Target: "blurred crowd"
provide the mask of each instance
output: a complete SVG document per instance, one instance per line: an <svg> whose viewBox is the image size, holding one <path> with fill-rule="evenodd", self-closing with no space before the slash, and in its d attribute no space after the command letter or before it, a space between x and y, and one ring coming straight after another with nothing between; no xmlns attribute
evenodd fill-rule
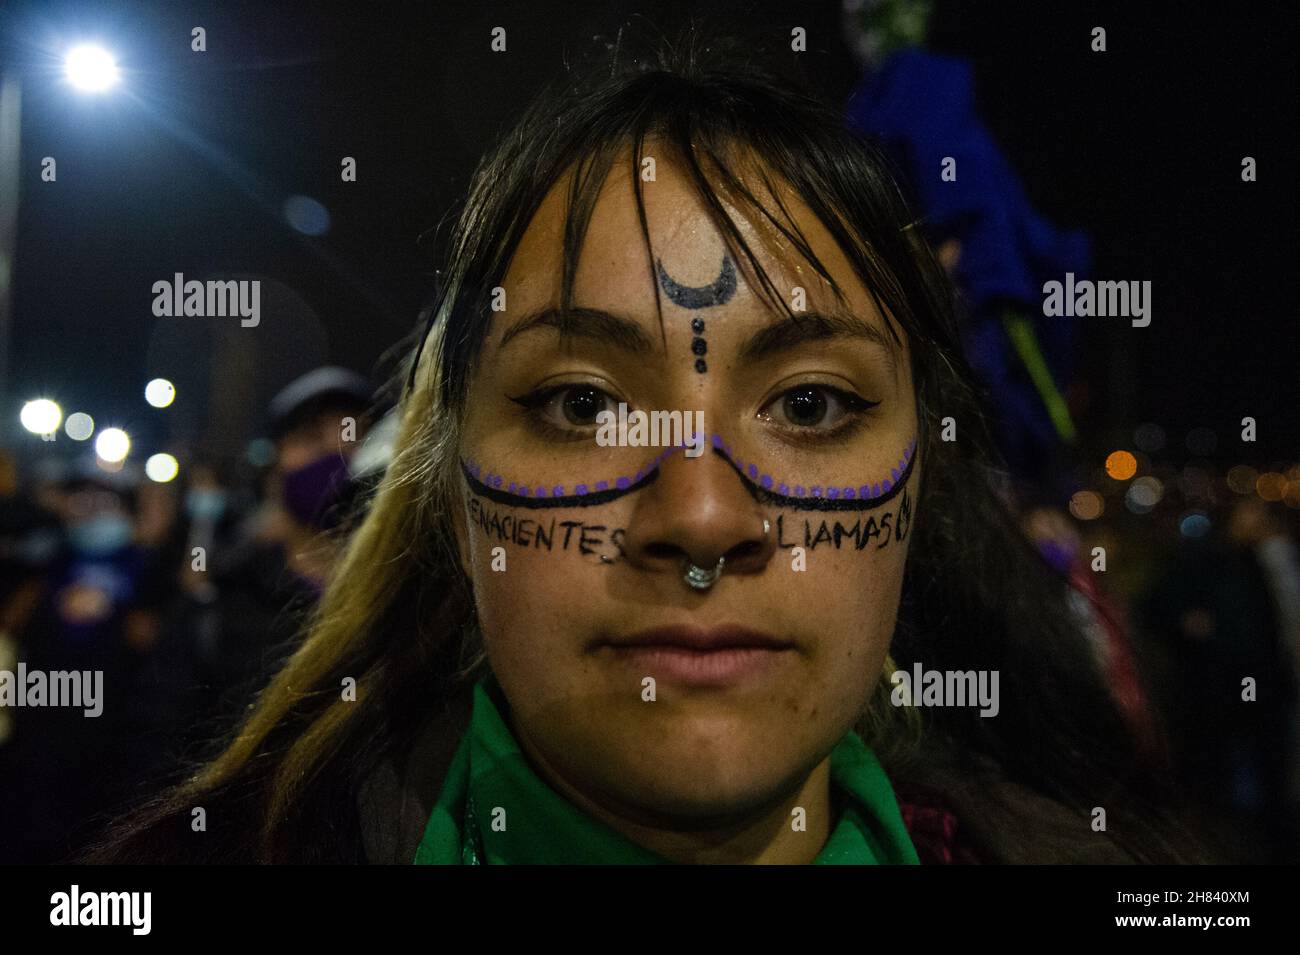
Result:
<svg viewBox="0 0 1300 955"><path fill-rule="evenodd" d="M1232 490L1226 474L1214 474L1202 465L1186 468L1197 476L1192 481L1171 479L1161 485L1159 502L1135 508L1122 480L1103 479L1108 495L1093 493L1082 521L1071 512L1082 508L1036 505L1023 508L1023 526L1046 560L1069 578L1076 608L1114 696L1148 758L1169 770L1198 814L1201 833L1222 861L1245 863L1294 863L1300 860L1300 555L1295 528L1298 511L1282 502Z"/></svg>
<svg viewBox="0 0 1300 955"><path fill-rule="evenodd" d="M272 402L260 442L273 450L261 467L186 454L191 462L174 481L153 482L127 464L113 470L91 456L38 457L24 470L6 453L0 461L0 670L90 671L103 671L103 713L95 718L73 707L0 707L0 862L52 862L76 853L114 811L140 801L192 768L231 727L297 641L303 619L318 598L347 529L344 523L386 462L388 420L374 427L373 387L359 376L340 368L319 368L289 385Z"/></svg>
<svg viewBox="0 0 1300 955"><path fill-rule="evenodd" d="M222 740L295 644L343 542L389 458L395 416L375 406L371 384L342 368L320 368L290 384L272 401L261 440L272 450L260 464L207 459L197 450L174 481L151 481L128 466L107 470L103 461L68 456L0 455L0 670L103 671L103 715L87 718L79 708L0 708L0 862L48 862L72 858L111 816L188 772ZM1295 532L1297 494L1263 496L1205 460L1181 473L1143 456L1143 478L1094 472L1077 480L1095 487L1064 502L1009 490L1007 496L1045 560L1070 581L1080 621L1147 758L1168 766L1203 813L1211 836L1240 862L1300 860L1300 565ZM1138 479L1149 493L1133 495Z"/></svg>

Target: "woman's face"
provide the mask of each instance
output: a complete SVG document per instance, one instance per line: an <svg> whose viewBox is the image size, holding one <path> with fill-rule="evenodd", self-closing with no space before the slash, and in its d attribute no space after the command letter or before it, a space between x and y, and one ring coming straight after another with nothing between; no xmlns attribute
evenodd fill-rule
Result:
<svg viewBox="0 0 1300 955"><path fill-rule="evenodd" d="M679 168L659 157L656 180L642 184L656 270L650 271L627 166L617 163L598 200L575 277L575 314L563 336L553 310L560 301L565 182L548 195L512 260L471 385L461 455L460 555L471 581L490 664L508 698L519 742L553 783L618 814L649 823L714 819L761 810L798 789L856 720L879 678L897 614L919 472L916 411L908 348L898 343L827 230L790 191L783 197L798 229L845 292L845 304L788 243L734 206L728 209L781 296L801 314L795 323L759 298L747 261L736 262ZM681 434L635 429L634 412L690 412ZM722 557L723 573L707 590L691 587L683 577L684 561L712 569ZM623 402L630 417L620 446L597 415ZM646 445L656 437L695 447Z"/></svg>

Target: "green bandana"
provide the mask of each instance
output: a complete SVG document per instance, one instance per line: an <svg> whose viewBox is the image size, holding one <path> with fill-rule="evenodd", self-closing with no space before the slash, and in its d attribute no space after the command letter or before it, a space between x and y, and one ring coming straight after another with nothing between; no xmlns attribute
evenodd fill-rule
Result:
<svg viewBox="0 0 1300 955"><path fill-rule="evenodd" d="M672 864L586 814L556 792L532 770L488 690L489 676L475 685L472 717L455 755L414 860L415 864ZM831 753L831 785L844 809L814 864L919 864L919 859L905 827L889 781L874 754L855 732L849 731ZM505 808L506 830L492 830L493 808Z"/></svg>

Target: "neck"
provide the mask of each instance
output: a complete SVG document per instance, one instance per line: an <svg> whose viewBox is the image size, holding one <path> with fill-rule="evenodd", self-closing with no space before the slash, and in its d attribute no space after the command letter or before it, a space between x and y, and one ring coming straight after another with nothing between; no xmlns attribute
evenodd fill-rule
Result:
<svg viewBox="0 0 1300 955"><path fill-rule="evenodd" d="M829 756L816 767L795 791L760 808L707 828L684 828L667 823L647 823L644 814L629 806L621 806L608 799L591 798L556 771L511 720L513 734L540 777L580 809L637 844L666 859L683 864L807 864L813 862L829 838L832 812ZM791 823L796 806L806 810L807 831L793 831Z"/></svg>

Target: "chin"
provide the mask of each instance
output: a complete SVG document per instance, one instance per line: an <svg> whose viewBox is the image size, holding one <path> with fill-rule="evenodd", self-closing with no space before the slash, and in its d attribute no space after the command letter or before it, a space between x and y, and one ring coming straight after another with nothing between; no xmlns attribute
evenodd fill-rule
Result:
<svg viewBox="0 0 1300 955"><path fill-rule="evenodd" d="M807 776L813 756L802 757L788 746L792 741L784 738L778 746L770 733L760 732L751 724L743 728L722 720L685 720L666 736L656 734L655 739L639 740L625 752L636 754L616 776L622 798L650 813L700 821L761 809L794 791ZM816 746L809 740L810 751Z"/></svg>

